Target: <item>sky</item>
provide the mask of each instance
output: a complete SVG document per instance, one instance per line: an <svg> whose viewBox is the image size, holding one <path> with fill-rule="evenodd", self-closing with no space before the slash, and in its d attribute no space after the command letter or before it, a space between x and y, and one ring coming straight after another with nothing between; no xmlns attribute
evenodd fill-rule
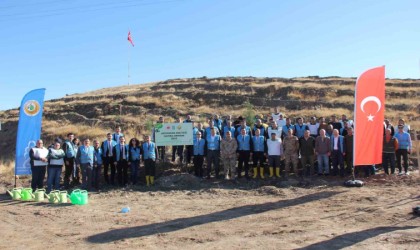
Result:
<svg viewBox="0 0 420 250"><path fill-rule="evenodd" d="M60 98L68 94L81 93L102 88L159 81L176 78L239 76L276 77L331 76L356 77L370 68L385 65L387 78L420 78L420 1L416 0L362 0L343 1L321 0L317 1L309 0L282 1L278 0L90 0L1 0L0 8L0 111L19 107L24 95L32 89L46 88L46 100ZM129 29L135 46L131 46L127 39ZM127 78L130 67L130 80Z"/></svg>

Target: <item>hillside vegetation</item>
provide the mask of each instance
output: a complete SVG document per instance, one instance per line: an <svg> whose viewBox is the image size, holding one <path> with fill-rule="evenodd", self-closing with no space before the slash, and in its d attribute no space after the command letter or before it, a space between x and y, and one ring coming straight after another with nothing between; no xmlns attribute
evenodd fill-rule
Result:
<svg viewBox="0 0 420 250"><path fill-rule="evenodd" d="M104 139L106 133L111 131L116 124L122 125L123 132L130 137L138 137L148 132L159 116L165 116L169 122L179 115L193 114L195 120L205 121L206 117L216 113L222 115L228 114L239 115L251 106L256 113L266 114L273 111L275 107L290 117L302 116L306 118L310 116L325 116L346 114L349 118L353 116L355 78L328 77L324 78L314 76L298 78L270 78L236 77L176 79L147 84L142 84L101 89L91 92L69 95L59 99L50 100L45 102L42 136L47 143L51 142L55 137L63 137L71 131L81 138L86 137ZM420 91L420 80L406 79L386 79L386 116L395 124L399 118L403 118L414 128L418 128L420 124L420 105L418 98ZM0 111L0 118L2 122L0 156L2 163L13 159L19 112L17 108L12 110Z"/></svg>

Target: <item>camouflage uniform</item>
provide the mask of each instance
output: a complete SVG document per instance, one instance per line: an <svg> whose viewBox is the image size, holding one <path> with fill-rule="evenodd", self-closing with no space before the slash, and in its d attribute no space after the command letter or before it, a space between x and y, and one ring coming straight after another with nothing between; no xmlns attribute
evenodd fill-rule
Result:
<svg viewBox="0 0 420 250"><path fill-rule="evenodd" d="M298 137L294 136L286 136L283 140L283 148L285 160L285 170L286 172L290 172L290 163L294 164L293 165L293 170L296 175L298 172L298 158L299 142Z"/></svg>
<svg viewBox="0 0 420 250"><path fill-rule="evenodd" d="M237 144L237 140L232 138L230 139L232 140L227 140L226 138L221 141L220 148L221 157L224 167L224 175L227 177L230 171L231 178L234 179L235 177L235 171L237 155L236 156Z"/></svg>

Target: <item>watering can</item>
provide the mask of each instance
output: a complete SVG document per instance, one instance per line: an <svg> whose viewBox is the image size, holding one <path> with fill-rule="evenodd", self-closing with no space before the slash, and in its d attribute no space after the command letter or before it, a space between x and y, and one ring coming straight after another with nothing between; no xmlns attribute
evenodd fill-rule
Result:
<svg viewBox="0 0 420 250"><path fill-rule="evenodd" d="M46 193L45 195L51 204L52 203L58 203L59 201L59 191L52 191L47 195Z"/></svg>
<svg viewBox="0 0 420 250"><path fill-rule="evenodd" d="M21 192L21 200L24 201L31 201L33 198L34 197L32 193L32 189L30 188L24 188Z"/></svg>
<svg viewBox="0 0 420 250"><path fill-rule="evenodd" d="M7 191L14 201L15 200L20 200L21 198L21 196L22 188L13 188L11 191L7 190Z"/></svg>
<svg viewBox="0 0 420 250"><path fill-rule="evenodd" d="M80 193L80 205L84 205L88 204L88 192L85 190L81 190Z"/></svg>
<svg viewBox="0 0 420 250"><path fill-rule="evenodd" d="M36 202L40 202L44 201L45 189L37 189L32 195L32 196L35 200Z"/></svg>
<svg viewBox="0 0 420 250"><path fill-rule="evenodd" d="M80 190L78 189L75 190L74 189L69 197L72 204L74 204L79 205L80 203Z"/></svg>
<svg viewBox="0 0 420 250"><path fill-rule="evenodd" d="M68 201L68 199L66 198L70 197L67 192L68 191L60 191L58 194L59 203L67 203Z"/></svg>

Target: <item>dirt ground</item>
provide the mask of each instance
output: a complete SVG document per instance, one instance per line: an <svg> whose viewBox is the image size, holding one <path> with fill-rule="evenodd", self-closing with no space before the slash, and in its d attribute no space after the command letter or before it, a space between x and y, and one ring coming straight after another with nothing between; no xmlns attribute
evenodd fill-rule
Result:
<svg viewBox="0 0 420 250"><path fill-rule="evenodd" d="M412 214L412 208L420 204L420 179L418 171L409 176L391 176L377 175L365 180L366 186L359 188L347 188L342 186L343 179L331 177L315 177L302 180L291 179L287 182L278 180L250 181L242 180L236 183L222 180L201 180L187 174L176 174L160 178L154 187L138 186L126 189L110 189L97 193L89 193L89 205L79 206L68 204L58 204L14 201L4 194L5 189L11 185L3 179L0 183L0 249L44 249L48 247L59 249L239 249L396 249L420 249L420 217ZM129 213L120 213L121 208L130 206Z"/></svg>

